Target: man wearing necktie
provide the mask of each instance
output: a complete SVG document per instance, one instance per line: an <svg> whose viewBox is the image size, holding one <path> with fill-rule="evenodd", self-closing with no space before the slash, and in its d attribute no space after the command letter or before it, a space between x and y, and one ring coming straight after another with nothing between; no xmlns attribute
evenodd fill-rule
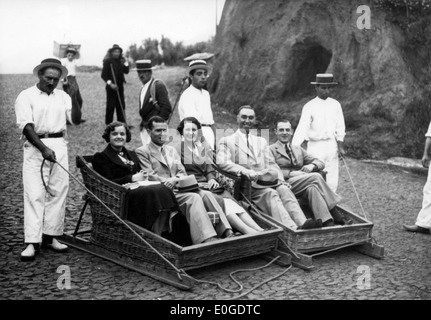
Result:
<svg viewBox="0 0 431 320"><path fill-rule="evenodd" d="M316 218L321 219L324 227L334 225L334 223L343 225L352 223L352 221L345 218L335 205L341 201L341 197L335 193L331 189L318 171L324 170L325 165L322 161L309 155L305 149L291 144L293 132L291 124L288 120L278 120L275 131L278 141L270 146L270 150L282 172L284 180L290 184L292 192L298 197L302 197L306 199Z"/></svg>
<svg viewBox="0 0 431 320"><path fill-rule="evenodd" d="M224 137L219 140L217 151L217 163L221 169L230 173L245 176L253 182L256 181L266 173L269 169L274 169L279 173L278 182L284 181L280 170L275 162L269 149L265 138L255 135L256 129L253 128L256 122L255 111L251 106L245 105L240 108L238 113L237 120L239 128L234 134ZM280 184L273 188L269 187L257 188L252 185L251 192L251 199L256 205L274 218L293 230L317 228L323 226L321 221L306 218L295 196L285 183Z"/></svg>
<svg viewBox="0 0 431 320"><path fill-rule="evenodd" d="M187 173L175 148L166 144L168 126L165 119L158 116L154 116L148 120L148 131L151 141L147 144L136 149L136 153L139 159L141 169L149 171L149 180L155 181L159 181L169 188L173 190L181 209L182 213L186 215L187 220L190 226L190 232L192 240L194 244L216 240L220 237L229 237L233 235L232 229L222 209L210 191L201 190L194 192L176 192L176 185L180 178L187 176ZM219 213L220 221L214 228L207 213L209 211Z"/></svg>

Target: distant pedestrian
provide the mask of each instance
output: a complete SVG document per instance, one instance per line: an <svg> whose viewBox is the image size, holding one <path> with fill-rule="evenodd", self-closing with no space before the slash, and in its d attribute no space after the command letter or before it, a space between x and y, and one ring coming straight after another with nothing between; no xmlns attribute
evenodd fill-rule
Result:
<svg viewBox="0 0 431 320"><path fill-rule="evenodd" d="M431 169L429 169L426 183L423 189L423 197L422 208L417 216L416 221L414 225L408 225L404 224L403 226L406 231L430 234L431 228ZM431 136L431 122L430 122L427 133L425 135L426 138L424 152L422 159L422 165L426 168L430 167Z"/></svg>
<svg viewBox="0 0 431 320"><path fill-rule="evenodd" d="M108 51L108 53L103 62L103 66L101 76L106 83L106 94L107 98L106 105L106 109L105 124L107 125L114 121L113 120L114 110L116 110L117 120L121 122L126 122L125 115L125 108L126 108L124 96L124 88L125 78L124 74L129 74L129 64L127 59L122 56L123 49L115 43Z"/></svg>
<svg viewBox="0 0 431 320"><path fill-rule="evenodd" d="M179 101L179 115L180 121L187 117L194 117L201 123L203 136L211 148L214 149L215 137L213 125L214 125L213 112L212 112L210 96L208 91L204 89L207 83L208 73L208 68L207 63L203 60L195 60L190 62L188 70L191 78L191 84L182 94Z"/></svg>
<svg viewBox="0 0 431 320"><path fill-rule="evenodd" d="M339 170L339 155L344 157L345 153L343 144L345 133L345 126L343 113L341 105L337 100L329 97L331 88L338 83L333 82L333 74L316 74L316 81L310 83L315 85L317 96L303 106L301 117L292 140L293 145L301 146L305 140L308 146L305 148L310 156L320 159L324 162L327 173L326 179L328 184L334 193L338 188Z"/></svg>
<svg viewBox="0 0 431 320"><path fill-rule="evenodd" d="M76 69L77 65L76 60L78 52L74 47L70 47L66 49L65 56L61 61L62 65L66 67L68 71L67 77L63 78L63 90L68 93L71 98L72 102L72 119L75 124L79 124L86 121L82 119L82 115L81 108L82 110L83 101L76 78Z"/></svg>
<svg viewBox="0 0 431 320"><path fill-rule="evenodd" d="M15 105L17 124L22 133L22 139L26 140L24 144L23 178L24 196L24 239L27 246L21 254L21 260L26 261L33 260L39 248L39 243L57 252L63 252L67 250L67 246L57 241L56 237L63 234L65 211L65 206L69 185L69 175L56 162L68 169L68 161L67 143L65 139L67 124L67 120L73 124L71 113L72 106L70 96L64 92L56 89L60 78L67 77L67 69L61 64L60 60L48 58L44 60L33 69L33 74L39 78L39 82L34 86L23 91L18 95Z"/></svg>
<svg viewBox="0 0 431 320"><path fill-rule="evenodd" d="M151 139L147 131L148 127L147 125L150 118L154 116L159 116L166 120L168 120L172 110L171 104L169 98L168 91L164 83L160 80L153 78L153 68L151 60L138 60L136 63L136 68L132 70L137 71L139 78L143 85L140 91L139 98L139 113L142 119L140 124L141 138L143 145L150 143Z"/></svg>

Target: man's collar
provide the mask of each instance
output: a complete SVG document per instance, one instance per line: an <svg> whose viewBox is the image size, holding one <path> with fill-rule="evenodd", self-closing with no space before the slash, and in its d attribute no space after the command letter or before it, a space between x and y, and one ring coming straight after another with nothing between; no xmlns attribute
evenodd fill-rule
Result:
<svg viewBox="0 0 431 320"><path fill-rule="evenodd" d="M154 78L152 78L154 77L150 78L150 80L143 84L143 88L144 87L150 84L151 82Z"/></svg>
<svg viewBox="0 0 431 320"><path fill-rule="evenodd" d="M161 151L162 149L165 145L164 143L162 146L160 146L156 144L155 144L151 139L150 144L158 150Z"/></svg>
<svg viewBox="0 0 431 320"><path fill-rule="evenodd" d="M56 91L55 87L54 90L49 94L47 92L43 91L38 87L38 83L35 84L36 89L36 91L37 89L40 94L45 94L49 96L49 95L53 94L55 95L55 89Z"/></svg>

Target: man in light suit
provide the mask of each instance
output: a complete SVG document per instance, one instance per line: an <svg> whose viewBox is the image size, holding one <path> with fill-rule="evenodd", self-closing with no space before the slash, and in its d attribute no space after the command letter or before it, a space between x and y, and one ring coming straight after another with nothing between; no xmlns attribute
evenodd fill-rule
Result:
<svg viewBox="0 0 431 320"><path fill-rule="evenodd" d="M141 133L140 134L143 145L147 144L150 140L149 136L146 129L148 121L153 116L159 116L166 120L168 120L172 110L171 104L169 98L168 91L165 85L162 81L153 78L153 69L151 60L138 60L136 63L136 68L132 70L137 71L139 78L143 85L140 92L139 99L139 113L142 119L140 126Z"/></svg>
<svg viewBox="0 0 431 320"><path fill-rule="evenodd" d="M148 120L148 129L151 140L149 143L136 149L141 168L149 171L149 180L159 181L173 190L180 206L181 211L185 214L190 226L191 237L194 244L216 240L218 235L222 237L229 237L233 236L233 231L222 209L214 197L211 192L202 190L195 192L188 192L180 193L175 190L176 185L181 177L187 176L185 169L181 162L180 157L175 148L167 145L165 145L166 141L168 125L164 119L158 116L154 116ZM206 211L219 212L220 221L214 228Z"/></svg>
<svg viewBox="0 0 431 320"><path fill-rule="evenodd" d="M240 108L237 118L239 128L234 134L220 139L217 150L217 163L221 169L231 173L244 175L252 181L259 181L259 177L264 176L267 171L271 169L276 170L279 174L278 180L284 182L282 175L269 150L266 140L250 133L256 121L255 112L251 106L247 105ZM279 184L274 188L266 187L255 187L252 183L251 194L251 199L256 205L274 218L293 230L298 229L308 229L322 227L322 222L318 220L307 219L304 214L296 198L286 184Z"/></svg>
<svg viewBox="0 0 431 320"><path fill-rule="evenodd" d="M322 161L309 155L305 149L291 144L293 133L291 123L287 120L279 120L277 124L275 131L278 141L270 146L270 149L275 161L280 168L283 175L284 180L290 184L292 192L298 197L303 197L308 203L316 218L321 218L324 227L334 225L334 223L343 225L352 223L352 220L345 218L341 212L336 208L336 204L341 201L341 197L332 191L320 173L317 172L324 169L325 165Z"/></svg>

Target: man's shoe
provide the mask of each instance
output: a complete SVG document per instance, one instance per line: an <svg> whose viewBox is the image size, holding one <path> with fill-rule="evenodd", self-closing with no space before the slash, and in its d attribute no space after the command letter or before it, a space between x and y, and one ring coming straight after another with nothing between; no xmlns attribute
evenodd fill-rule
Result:
<svg viewBox="0 0 431 320"><path fill-rule="evenodd" d="M223 235L223 238L230 238L235 236L235 233L230 229L226 229L226 230Z"/></svg>
<svg viewBox="0 0 431 320"><path fill-rule="evenodd" d="M332 219L329 219L323 223L322 226L324 227L328 227L335 226L335 225Z"/></svg>
<svg viewBox="0 0 431 320"><path fill-rule="evenodd" d="M21 261L33 261L35 258L36 253L36 249L34 245L32 244L28 244L25 250L21 253L20 257Z"/></svg>
<svg viewBox="0 0 431 320"><path fill-rule="evenodd" d="M54 251L54 252L61 253L65 252L68 250L68 246L59 242L57 239L53 238L51 243L45 243L44 246L45 247L50 249Z"/></svg>
<svg viewBox="0 0 431 320"><path fill-rule="evenodd" d="M344 213L336 207L334 207L331 211L330 209L330 213L333 218L333 220L335 224L339 224L343 225Z"/></svg>
<svg viewBox="0 0 431 320"><path fill-rule="evenodd" d="M320 219L314 220L310 218L308 219L307 219L303 225L298 228L299 229L305 230L309 229L320 228L322 227L322 220Z"/></svg>
<svg viewBox="0 0 431 320"><path fill-rule="evenodd" d="M403 227L406 231L413 232L417 233L430 234L430 229L421 227L416 225L405 225L404 223Z"/></svg>

